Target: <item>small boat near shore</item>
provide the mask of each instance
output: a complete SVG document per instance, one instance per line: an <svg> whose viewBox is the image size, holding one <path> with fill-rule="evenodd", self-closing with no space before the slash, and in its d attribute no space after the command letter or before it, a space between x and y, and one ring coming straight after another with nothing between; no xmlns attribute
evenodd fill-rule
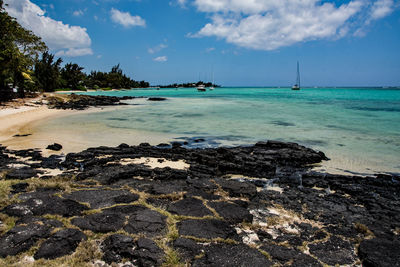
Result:
<svg viewBox="0 0 400 267"><path fill-rule="evenodd" d="M297 73L296 84L292 86L292 90L300 90L300 75L299 66L299 62L297 62Z"/></svg>
<svg viewBox="0 0 400 267"><path fill-rule="evenodd" d="M197 86L197 90L201 92L205 92L206 90L205 85L203 84L199 84L201 85Z"/></svg>

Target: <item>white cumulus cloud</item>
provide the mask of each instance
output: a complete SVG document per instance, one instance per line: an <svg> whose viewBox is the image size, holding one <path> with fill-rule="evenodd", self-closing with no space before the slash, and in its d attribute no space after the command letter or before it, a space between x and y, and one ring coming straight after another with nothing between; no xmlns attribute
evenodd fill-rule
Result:
<svg viewBox="0 0 400 267"><path fill-rule="evenodd" d="M73 15L76 16L82 16L84 13L85 12L81 10L77 10L73 12Z"/></svg>
<svg viewBox="0 0 400 267"><path fill-rule="evenodd" d="M187 0L177 0L177 2L181 7L185 7Z"/></svg>
<svg viewBox="0 0 400 267"><path fill-rule="evenodd" d="M56 56L60 57L64 56L71 57L75 57L87 55L93 55L93 50L92 52L91 48L71 48L67 50L61 50L56 53Z"/></svg>
<svg viewBox="0 0 400 267"><path fill-rule="evenodd" d="M153 59L154 61L159 62L166 62L168 60L167 56L159 56L161 57L157 57Z"/></svg>
<svg viewBox="0 0 400 267"><path fill-rule="evenodd" d="M378 19L380 19L388 15L393 11L394 7L394 1L392 0L379 0L375 2L374 2L371 9L371 18L375 20Z"/></svg>
<svg viewBox="0 0 400 267"><path fill-rule="evenodd" d="M88 34L86 28L78 26L72 26L65 24L61 21L57 21L45 15L45 11L35 4L28 0L6 0L5 3L9 6L5 6L6 10L10 16L15 17L20 24L25 28L29 29L37 35L41 37L51 50L55 51L59 54L71 56L80 56L93 54L91 47L91 39Z"/></svg>
<svg viewBox="0 0 400 267"><path fill-rule="evenodd" d="M144 27L146 24L145 20L139 16L133 16L128 12L122 12L116 9L112 8L111 11L111 17L112 21L121 25L127 28L135 26L140 26Z"/></svg>
<svg viewBox="0 0 400 267"><path fill-rule="evenodd" d="M241 47L260 50L272 50L302 42L324 39L337 39L345 36L356 27L362 27L365 22L359 22L360 18L370 13L372 18L377 19L387 16L394 8L393 0L355 0L341 1L341 5L333 2L316 0L212 0L194 0L193 3L198 11L207 13L211 20L195 34L188 34L192 37L216 37Z"/></svg>
<svg viewBox="0 0 400 267"><path fill-rule="evenodd" d="M151 54L157 53L164 49L168 47L166 44L160 44L152 48L150 48L148 49L148 53Z"/></svg>

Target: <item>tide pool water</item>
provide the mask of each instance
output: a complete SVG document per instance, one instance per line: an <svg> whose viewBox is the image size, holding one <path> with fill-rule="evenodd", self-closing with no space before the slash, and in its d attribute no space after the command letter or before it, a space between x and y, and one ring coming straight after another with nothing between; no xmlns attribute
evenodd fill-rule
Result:
<svg viewBox="0 0 400 267"><path fill-rule="evenodd" d="M103 112L89 113L62 118L47 122L39 127L43 131L72 130L78 136L99 141L98 145L115 145L123 142L133 145L146 140L155 145L157 141L167 141L202 138L206 140L201 146L230 145L244 145L267 140L279 140L298 143L324 152L331 160L322 166L326 169L364 173L385 172L400 173L400 89L366 88L303 88L299 91L293 91L288 88L217 88L213 91L199 92L195 89L175 89L114 91L104 92L88 92L88 94L115 96L152 96L167 97L168 101L152 102L142 99L135 99L127 102L133 105Z"/></svg>

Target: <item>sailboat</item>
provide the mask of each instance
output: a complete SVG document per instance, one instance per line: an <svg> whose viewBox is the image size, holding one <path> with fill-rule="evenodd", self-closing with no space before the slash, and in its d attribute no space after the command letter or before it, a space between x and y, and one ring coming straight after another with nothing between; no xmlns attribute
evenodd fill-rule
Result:
<svg viewBox="0 0 400 267"><path fill-rule="evenodd" d="M214 80L214 71L212 74L212 83L210 88L209 86L209 90L214 90L215 89L214 86L215 81Z"/></svg>
<svg viewBox="0 0 400 267"><path fill-rule="evenodd" d="M292 86L292 90L300 90L300 75L299 66L299 62L297 62L297 75L296 84Z"/></svg>

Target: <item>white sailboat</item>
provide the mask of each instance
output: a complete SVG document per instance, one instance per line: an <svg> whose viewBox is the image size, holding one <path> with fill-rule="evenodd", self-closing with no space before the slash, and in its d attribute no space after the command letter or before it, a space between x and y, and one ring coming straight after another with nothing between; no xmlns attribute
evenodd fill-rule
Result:
<svg viewBox="0 0 400 267"><path fill-rule="evenodd" d="M296 84L292 86L292 90L300 90L300 75L299 66L299 62L297 62L297 75Z"/></svg>
<svg viewBox="0 0 400 267"><path fill-rule="evenodd" d="M210 88L209 86L209 90L214 90L215 89L214 86L215 81L214 80L214 71L212 74L212 84Z"/></svg>

